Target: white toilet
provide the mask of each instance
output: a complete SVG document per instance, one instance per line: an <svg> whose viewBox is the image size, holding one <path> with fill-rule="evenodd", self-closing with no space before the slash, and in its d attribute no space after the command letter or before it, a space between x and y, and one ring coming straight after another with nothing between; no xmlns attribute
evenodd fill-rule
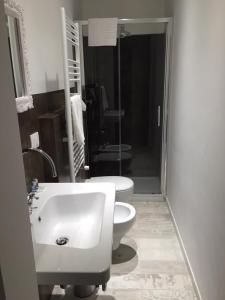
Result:
<svg viewBox="0 0 225 300"><path fill-rule="evenodd" d="M132 199L134 184L132 180L128 178L120 176L104 176L102 177L93 177L85 181L90 182L107 182L114 183L116 187L116 199L114 215L114 223L113 246L113 250L115 250L120 246L120 242L123 237L129 230L135 222L136 215L136 211L134 207L130 204L124 202L128 202Z"/></svg>

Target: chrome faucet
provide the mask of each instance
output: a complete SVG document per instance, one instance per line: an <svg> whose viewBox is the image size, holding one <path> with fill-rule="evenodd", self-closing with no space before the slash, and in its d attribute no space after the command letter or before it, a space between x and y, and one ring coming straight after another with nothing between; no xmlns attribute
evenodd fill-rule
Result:
<svg viewBox="0 0 225 300"><path fill-rule="evenodd" d="M33 210L38 208L37 206L33 206L33 202L35 198L37 200L40 198L36 196L35 192L32 192L28 194L27 197L27 202L29 210L29 214L31 214Z"/></svg>
<svg viewBox="0 0 225 300"><path fill-rule="evenodd" d="M35 152L40 154L50 165L52 172L52 177L55 178L57 177L57 173L55 165L53 160L46 152L41 149L37 148L26 148L28 149L23 149L23 155L29 152ZM39 197L36 196L36 192L38 191L38 181L37 179L33 179L32 182L31 192L27 195L27 202L29 209L29 214L31 214L34 208L35 210L37 207L32 206L33 204L34 199L38 199Z"/></svg>
<svg viewBox="0 0 225 300"><path fill-rule="evenodd" d="M54 161L53 160L46 152L41 149L37 148L28 148L23 150L23 154L27 153L28 152L34 152L38 153L43 157L44 157L45 160L50 164L52 172L52 177L55 178L57 177L57 173Z"/></svg>

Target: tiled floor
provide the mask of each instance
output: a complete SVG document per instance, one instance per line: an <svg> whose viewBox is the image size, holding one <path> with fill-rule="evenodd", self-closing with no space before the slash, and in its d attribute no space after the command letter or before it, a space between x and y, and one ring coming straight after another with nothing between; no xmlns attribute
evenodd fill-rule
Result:
<svg viewBox="0 0 225 300"><path fill-rule="evenodd" d="M98 291L98 294L87 299L96 300L197 300L188 271L175 231L166 202L145 202L141 201L133 203L137 211L137 218L136 223L124 239L122 244L118 250L113 255L111 271L111 278L108 284L106 292ZM56 286L52 300L68 300L77 299L68 294L63 296L63 290Z"/></svg>

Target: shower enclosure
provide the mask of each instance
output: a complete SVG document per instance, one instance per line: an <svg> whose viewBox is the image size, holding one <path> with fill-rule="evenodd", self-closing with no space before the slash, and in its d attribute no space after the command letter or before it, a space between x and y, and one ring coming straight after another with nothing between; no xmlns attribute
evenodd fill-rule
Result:
<svg viewBox="0 0 225 300"><path fill-rule="evenodd" d="M87 22L80 22L82 26L83 56L84 71L83 76L84 90L87 106L87 120L86 125L88 134L86 141L88 152L88 160L91 176L125 176L134 179L135 194L159 194L164 193L166 157L166 127L168 80L170 19L141 19L137 20L120 20L118 27L117 47L88 47Z"/></svg>

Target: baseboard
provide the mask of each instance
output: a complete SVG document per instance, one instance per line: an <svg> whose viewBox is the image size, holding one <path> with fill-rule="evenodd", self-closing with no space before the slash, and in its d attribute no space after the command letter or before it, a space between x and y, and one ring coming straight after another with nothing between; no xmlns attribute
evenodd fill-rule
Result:
<svg viewBox="0 0 225 300"><path fill-rule="evenodd" d="M164 197L160 194L133 194L132 201L146 201L153 202L166 201L162 198Z"/></svg>
<svg viewBox="0 0 225 300"><path fill-rule="evenodd" d="M178 238L183 254L189 270L191 277L193 285L194 288L197 296L199 300L203 300L197 283L196 278L193 271L190 261L188 257L187 251L186 251L184 243L180 233L179 228L176 222L171 206L169 202L168 197L165 197L165 199L169 208L170 213L172 217L173 223L175 227L175 228Z"/></svg>

